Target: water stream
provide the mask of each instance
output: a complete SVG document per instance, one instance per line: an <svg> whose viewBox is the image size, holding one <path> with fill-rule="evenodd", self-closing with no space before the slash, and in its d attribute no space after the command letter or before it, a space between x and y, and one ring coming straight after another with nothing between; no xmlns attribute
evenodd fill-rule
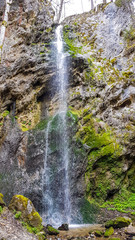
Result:
<svg viewBox="0 0 135 240"><path fill-rule="evenodd" d="M69 177L68 173L69 163L68 137L66 117L67 109L67 91L68 77L67 70L66 57L64 51L63 41L62 36L62 26L58 26L55 33L56 37L56 41L53 43L56 54L55 53L56 59L56 76L55 83L58 90L58 102L59 106L57 111L54 116L48 123L46 131L46 150L44 162L43 185L43 202L44 208L43 210L44 214L43 218L45 222L56 226L66 222L66 223L70 223L70 213L71 209L70 202Z"/></svg>
<svg viewBox="0 0 135 240"><path fill-rule="evenodd" d="M4 16L3 23L0 30L0 56L2 52L2 48L4 41L6 29L6 26L8 22L8 14L10 10L10 5L12 2L12 0L6 0L6 6Z"/></svg>

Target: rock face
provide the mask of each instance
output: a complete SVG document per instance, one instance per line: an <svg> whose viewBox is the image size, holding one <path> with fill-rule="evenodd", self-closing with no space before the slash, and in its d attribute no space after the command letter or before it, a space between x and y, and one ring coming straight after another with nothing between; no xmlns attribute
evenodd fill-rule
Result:
<svg viewBox="0 0 135 240"><path fill-rule="evenodd" d="M72 87L69 92L69 103L73 111L79 118L79 131L78 135L87 151L88 157L88 162L86 174L87 194L99 200L99 198L106 200L115 195L120 189L125 188L134 192L134 174L135 170L134 165L135 150L134 139L134 111L135 113L134 100L135 93L134 76L135 69L134 60L134 27L131 16L130 11L122 7L118 7L113 3L106 5L100 5L98 11L70 17L64 21L64 38L68 46L68 50L73 57L79 60L83 63L80 67L79 71L71 71L70 79L72 83ZM111 129L112 141L109 132ZM115 156L113 155L115 151Z"/></svg>
<svg viewBox="0 0 135 240"><path fill-rule="evenodd" d="M5 9L6 1L5 0L1 0L0 5L0 21L4 20L3 19L3 17Z"/></svg>
<svg viewBox="0 0 135 240"><path fill-rule="evenodd" d="M66 57L69 69L68 101L69 109L67 116L70 159L69 164L70 194L72 210L72 218L79 222L80 218L78 208L84 196L99 199L106 200L112 197L124 187L130 191L134 191L134 175L135 169L134 160L135 156L134 133L135 110L134 59L134 30L130 10L123 8L119 8L113 3L106 5L101 5L98 12L92 12L70 17L63 23L64 29L65 50L69 51ZM30 1L24 0L18 1L12 0L5 40L2 50L2 55L0 67L0 150L0 188L5 197L5 201L9 202L13 194L22 194L30 198L40 212L43 208L43 178L46 143L45 134L48 121L54 116L58 107L58 98L57 87L54 80L56 75L55 51L53 56L51 41L55 38L53 24L54 13L49 1ZM59 150L55 146L59 139L56 124L50 132L51 144L49 160L55 174L61 181L63 175L55 173L55 164L59 159ZM55 197L57 181L52 182Z"/></svg>
<svg viewBox="0 0 135 240"><path fill-rule="evenodd" d="M24 229L24 228L20 222L14 219L14 215L6 208L5 207L0 217L0 235L1 239L9 239L13 240L18 239L31 240L38 240L38 237L34 236L34 234L28 233L26 229Z"/></svg>

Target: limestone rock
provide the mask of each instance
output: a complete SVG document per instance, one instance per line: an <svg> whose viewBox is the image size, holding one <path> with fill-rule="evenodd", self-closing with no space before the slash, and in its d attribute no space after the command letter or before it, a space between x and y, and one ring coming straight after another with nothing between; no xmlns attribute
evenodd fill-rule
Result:
<svg viewBox="0 0 135 240"><path fill-rule="evenodd" d="M16 210L16 211L20 211L22 213L21 218L22 216L23 220L29 224L34 227L40 227L42 222L42 219L39 214L35 209L34 206L31 201L27 198L21 195L14 195L9 205L9 209L13 211Z"/></svg>
<svg viewBox="0 0 135 240"><path fill-rule="evenodd" d="M21 223L14 218L14 214L10 211L9 210L8 208L4 208L4 209L0 217L0 239L6 240L8 239L13 240L17 239L16 240L24 239L22 240L38 240L38 237L34 236L34 234L29 233L22 225Z"/></svg>

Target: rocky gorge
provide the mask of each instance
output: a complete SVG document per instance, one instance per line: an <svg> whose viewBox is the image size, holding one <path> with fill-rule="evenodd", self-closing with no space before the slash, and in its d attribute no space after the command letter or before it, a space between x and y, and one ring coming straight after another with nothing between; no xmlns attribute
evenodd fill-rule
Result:
<svg viewBox="0 0 135 240"><path fill-rule="evenodd" d="M135 208L135 81L135 54L135 22L133 9L124 5L120 6L115 3L100 4L97 8L89 12L69 17L62 22L63 28L64 52L65 50L68 73L67 100L68 109L66 115L68 137L69 159L69 177L71 212L72 222L81 223L101 223L116 216L130 216L134 222ZM3 22L3 18L6 4L4 0L0 4L0 25L6 24L6 31L4 43L0 48L2 49L0 68L0 177L0 192L4 195L4 199L7 205L15 194L30 198L37 210L42 214L43 208L43 184L44 162L46 147L46 133L48 123L51 119L51 125L49 137L50 144L49 161L55 177L52 181L52 190L56 196L58 188L58 183L63 181L63 170L57 173L56 164L60 157L60 146L56 143L61 141L58 110L59 94L56 79L57 69L55 51L52 44L55 40L55 32L54 11L49 1L41 1L13 0L10 6L9 18L8 23ZM126 239L124 234L120 239Z"/></svg>

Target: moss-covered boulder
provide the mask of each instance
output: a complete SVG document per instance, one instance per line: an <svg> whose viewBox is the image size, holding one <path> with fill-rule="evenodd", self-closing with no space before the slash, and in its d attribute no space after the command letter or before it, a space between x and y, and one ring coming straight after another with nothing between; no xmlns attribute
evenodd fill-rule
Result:
<svg viewBox="0 0 135 240"><path fill-rule="evenodd" d="M105 227L108 228L112 227L115 228L121 228L129 226L131 222L132 222L130 218L124 217L118 217L112 220L110 220L105 223Z"/></svg>
<svg viewBox="0 0 135 240"><path fill-rule="evenodd" d="M0 206L3 207L6 205L3 199L3 195L4 194L0 193Z"/></svg>
<svg viewBox="0 0 135 240"><path fill-rule="evenodd" d="M103 234L103 232L99 230L96 230L94 234L95 234L96 237L101 237Z"/></svg>
<svg viewBox="0 0 135 240"><path fill-rule="evenodd" d="M18 211L22 213L21 216L22 219L29 224L34 227L39 228L40 228L42 223L42 219L39 214L36 210L32 202L27 198L21 195L14 195L9 205L9 209L13 211Z"/></svg>
<svg viewBox="0 0 135 240"><path fill-rule="evenodd" d="M51 226L48 225L46 229L47 234L52 235L58 235L59 233L59 231Z"/></svg>
<svg viewBox="0 0 135 240"><path fill-rule="evenodd" d="M111 237L109 236L113 235L114 231L113 227L111 227L105 231L104 236L105 237Z"/></svg>
<svg viewBox="0 0 135 240"><path fill-rule="evenodd" d="M109 238L109 240L122 240L119 238Z"/></svg>

